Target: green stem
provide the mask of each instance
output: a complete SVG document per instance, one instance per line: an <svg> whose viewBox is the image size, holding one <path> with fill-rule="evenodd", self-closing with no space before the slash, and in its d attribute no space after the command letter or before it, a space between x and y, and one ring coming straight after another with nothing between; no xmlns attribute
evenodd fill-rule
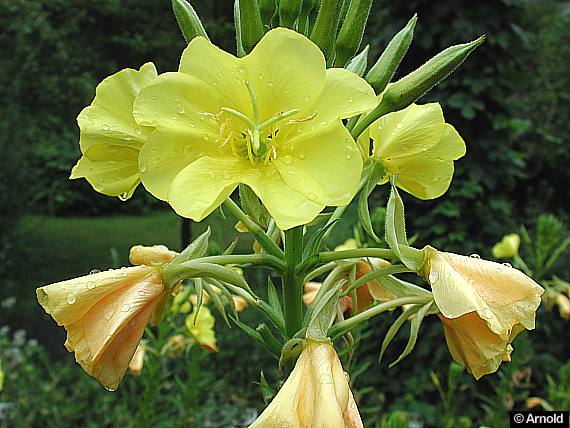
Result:
<svg viewBox="0 0 570 428"><path fill-rule="evenodd" d="M405 297L394 299L389 301L372 307L344 321L342 321L332 326L328 331L328 336L334 340L371 318L381 313L403 305L412 304L422 304L430 301L425 297L412 296L410 297Z"/></svg>
<svg viewBox="0 0 570 428"><path fill-rule="evenodd" d="M356 249L327 252L322 252L305 259L297 268L297 273L302 273L320 263L327 263L332 261L367 257L384 258L393 260L398 258L390 249L370 248L359 248L361 249Z"/></svg>
<svg viewBox="0 0 570 428"><path fill-rule="evenodd" d="M235 264L242 265L248 264L265 265L273 268L279 271L285 271L285 264L282 259L276 257L268 254L245 254L243 255L222 255L202 257L202 258L191 260L194 262L198 262L211 263L223 265Z"/></svg>
<svg viewBox="0 0 570 428"><path fill-rule="evenodd" d="M269 238L261 228L261 227L248 217L234 201L230 198L229 198L223 203L237 219L241 221L248 230L256 239L263 248L270 254L280 259L282 259L284 255L283 251Z"/></svg>
<svg viewBox="0 0 570 428"><path fill-rule="evenodd" d="M334 262L330 262L315 269L307 273L303 281L304 285L305 284L313 279L334 269L337 265L338 264Z"/></svg>
<svg viewBox="0 0 570 428"><path fill-rule="evenodd" d="M302 296L302 276L298 276L295 271L302 258L303 242L303 230L301 225L285 231L285 254L286 268L282 277L283 281L282 283L284 299L284 312L287 335L292 338L302 325L302 313L303 309Z"/></svg>

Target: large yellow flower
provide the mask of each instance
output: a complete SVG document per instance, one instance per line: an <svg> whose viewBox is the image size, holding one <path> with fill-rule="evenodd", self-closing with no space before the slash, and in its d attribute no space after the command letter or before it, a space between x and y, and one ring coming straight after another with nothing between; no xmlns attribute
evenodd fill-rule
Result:
<svg viewBox="0 0 570 428"><path fill-rule="evenodd" d="M331 343L327 340L317 340L309 339L297 361L293 370L286 381L272 401L250 428L272 428L276 427L291 428L359 428L363 427L356 403L350 390L348 380L348 375L344 372L339 359Z"/></svg>
<svg viewBox="0 0 570 428"><path fill-rule="evenodd" d="M397 186L409 193L421 199L434 199L444 194L450 186L454 171L454 161L465 155L466 151L465 143L453 126L445 122L441 107L437 102L423 105L413 104L402 110L383 116L373 123L363 135L360 141L366 148L369 137L373 140L373 151L372 156L382 161L386 168L386 174L378 184L386 183L393 175L397 174Z"/></svg>
<svg viewBox="0 0 570 428"><path fill-rule="evenodd" d="M148 321L166 293L160 268L142 265L133 267L106 271L41 287L36 290L38 300L46 312L51 315L58 324L64 326L67 331L66 349L74 353L77 361L87 373L94 377L109 390L116 390L140 341Z"/></svg>
<svg viewBox="0 0 570 428"><path fill-rule="evenodd" d="M267 32L250 54L242 58L237 58L221 50L202 37L193 39L183 53L178 72L163 74L141 91L135 102L133 113L138 125L158 127L141 150L139 165L143 184L153 195L168 202L181 215L199 221L206 217L230 195L239 183L248 184L261 199L282 230L309 222L327 205L335 206L348 204L357 190L363 163L354 141L340 120L373 108L377 102L371 87L355 74L343 69L327 69L324 56L317 46L304 36L290 30L279 28Z"/></svg>
<svg viewBox="0 0 570 428"><path fill-rule="evenodd" d="M497 370L502 361L508 361L512 348L510 344L519 332L525 329L535 329L535 313L539 306L544 289L520 271L509 266L476 258L441 252L429 246L424 248L425 260L423 274L431 286L435 302L441 312L447 343L453 358L464 365L477 378Z"/></svg>
<svg viewBox="0 0 570 428"><path fill-rule="evenodd" d="M140 182L138 167L139 151L151 132L151 127L138 125L134 120L132 113L133 103L141 88L157 77L157 72L153 63L146 63L139 70L125 69L105 79L98 85L95 97L91 105L82 110L77 119L80 130L80 146L83 156L73 168L70 179L86 178L96 191L111 196L119 196L122 200L130 197Z"/></svg>

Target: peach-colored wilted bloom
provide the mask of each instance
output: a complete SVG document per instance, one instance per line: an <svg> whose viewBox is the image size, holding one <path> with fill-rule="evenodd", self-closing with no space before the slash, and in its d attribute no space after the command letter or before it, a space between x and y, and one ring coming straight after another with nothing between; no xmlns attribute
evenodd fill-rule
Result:
<svg viewBox="0 0 570 428"><path fill-rule="evenodd" d="M288 378L272 401L250 428L272 428L277 427L300 428L359 428L363 427L359 413L348 383L348 376L344 371L335 350L329 340L321 340L309 339Z"/></svg>
<svg viewBox="0 0 570 428"><path fill-rule="evenodd" d="M170 338L165 347L170 351L170 355L175 358L180 357L184 352L186 348L187 342L185 338L182 334L176 334Z"/></svg>
<svg viewBox="0 0 570 428"><path fill-rule="evenodd" d="M246 300L242 297L241 296L233 295L232 297L236 311L239 312L243 311L247 306L248 304Z"/></svg>
<svg viewBox="0 0 570 428"><path fill-rule="evenodd" d="M63 325L67 332L66 348L75 354L75 358L85 371L96 379L109 390L115 390L123 377L150 318L166 293L160 268L142 265L133 267L106 271L41 287L36 290L38 301L47 313L51 315L59 325Z"/></svg>
<svg viewBox="0 0 570 428"><path fill-rule="evenodd" d="M130 249L129 260L134 265L150 265L170 263L178 254L174 251L170 250L166 246L162 245L146 246L138 245L133 247Z"/></svg>
<svg viewBox="0 0 570 428"><path fill-rule="evenodd" d="M144 363L145 353L146 353L144 345L143 346L142 341L137 347L128 367L130 372L135 376L139 376L142 370Z"/></svg>
<svg viewBox="0 0 570 428"><path fill-rule="evenodd" d="M496 371L503 360L507 362L513 349L511 343L519 332L525 329L535 329L535 314L545 290L530 278L510 266L484 260L477 258L442 252L428 246L424 248L425 260L422 273L431 286L435 302L441 313L447 343L452 357L477 378Z"/></svg>

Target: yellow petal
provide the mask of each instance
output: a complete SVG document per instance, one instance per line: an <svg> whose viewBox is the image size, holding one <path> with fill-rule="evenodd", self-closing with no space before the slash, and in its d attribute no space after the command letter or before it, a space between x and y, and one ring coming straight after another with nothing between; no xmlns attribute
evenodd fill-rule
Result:
<svg viewBox="0 0 570 428"><path fill-rule="evenodd" d="M196 317L196 309L186 318L185 325L199 345L213 352L219 352L216 346L215 329L214 331L215 320L208 307L202 304Z"/></svg>
<svg viewBox="0 0 570 428"><path fill-rule="evenodd" d="M503 236L502 240L498 243L494 245L492 249L492 253L495 258L509 258L513 257L517 254L520 245L521 239L519 235L515 233Z"/></svg>
<svg viewBox="0 0 570 428"><path fill-rule="evenodd" d="M85 371L107 388L112 390L116 389L125 372L153 312L164 293L164 289L160 272L155 268L147 266L137 266L129 268L107 271L42 287L36 290L38 300L46 312L51 315L58 324L64 326L68 333L66 344L67 349L74 352L76 359Z"/></svg>
<svg viewBox="0 0 570 428"><path fill-rule="evenodd" d="M209 86L211 96L227 107L235 109L245 114L250 115L252 111L250 98L245 84L246 76L246 70L243 58L239 59L215 46L203 37L195 37L188 45L182 55L178 72L184 73L202 81ZM218 109L205 111L216 112L220 109Z"/></svg>
<svg viewBox="0 0 570 428"><path fill-rule="evenodd" d="M440 141L444 129L444 120L441 108L438 103L429 103L431 104L419 105L413 104L403 110L385 115L372 124L369 129L370 135L374 142L374 155L387 161L420 153L434 146Z"/></svg>
<svg viewBox="0 0 570 428"><path fill-rule="evenodd" d="M250 428L270 428L277 427L300 428L359 428L363 427L357 407L349 387L348 378L334 349L328 341L317 341L309 339L307 344L298 359L293 370L275 397Z"/></svg>
<svg viewBox="0 0 570 428"><path fill-rule="evenodd" d="M448 190L454 173L454 161L465 154L465 144L455 129L450 124L445 124L443 133L439 142L434 146L421 153L391 160L387 164L389 174L398 174L397 186L420 199L433 199L441 196Z"/></svg>
<svg viewBox="0 0 570 428"><path fill-rule="evenodd" d="M137 347L128 367L130 372L135 376L139 376L142 370L144 363L145 349L141 342Z"/></svg>
<svg viewBox="0 0 570 428"><path fill-rule="evenodd" d="M474 311L457 318L451 319L440 316L443 322L445 335L449 350L454 360L463 365L478 379L484 375L497 371L501 363L509 358L512 351L511 343L515 336L503 336L493 333L486 322Z"/></svg>
<svg viewBox="0 0 570 428"><path fill-rule="evenodd" d="M110 196L120 196L124 199L129 198L132 194L140 181L138 165L139 150L128 146L114 145L96 144L89 147L79 161L73 168L70 177L71 179L86 178L93 188L100 193Z"/></svg>
<svg viewBox="0 0 570 428"><path fill-rule="evenodd" d="M544 291L538 284L518 270L511 267L477 258L448 253L440 252L430 247L424 249L427 258L425 275L431 286L436 304L446 318L457 318L470 312L477 312L487 323L492 331L497 334L506 336L510 335L514 326L520 324L529 329L534 329L535 320L535 313L541 301L540 297Z"/></svg>
<svg viewBox="0 0 570 428"><path fill-rule="evenodd" d="M147 246L137 245L132 247L131 248L129 254L129 261L134 265L145 265L152 266L152 265L169 263L179 254L174 251L170 250L164 245Z"/></svg>
<svg viewBox="0 0 570 428"><path fill-rule="evenodd" d="M362 167L362 160L357 147L349 132L338 119L325 127L293 138L289 142L289 150L284 149L277 158L275 164L286 184L301 193L310 200L318 204L337 206L347 205L353 198L358 188Z"/></svg>
<svg viewBox="0 0 570 428"><path fill-rule="evenodd" d="M325 84L325 71L326 65L324 57L318 46L304 36L294 31L283 28L277 28L266 33L250 54L243 59L248 74L244 78L251 82L255 90L261 110L261 121L266 120L278 113L292 109L304 110L321 91Z"/></svg>

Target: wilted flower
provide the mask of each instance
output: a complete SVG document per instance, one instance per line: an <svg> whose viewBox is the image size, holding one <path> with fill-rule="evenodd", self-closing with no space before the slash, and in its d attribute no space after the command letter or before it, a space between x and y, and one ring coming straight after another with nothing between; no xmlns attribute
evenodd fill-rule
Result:
<svg viewBox="0 0 570 428"><path fill-rule="evenodd" d="M134 265L150 265L170 263L178 254L178 253L169 249L163 245L146 246L138 245L133 247L130 249L129 258L130 262Z"/></svg>
<svg viewBox="0 0 570 428"><path fill-rule="evenodd" d="M454 161L465 155L466 151L465 143L453 126L445 122L441 107L437 102L423 105L413 104L402 110L385 115L372 124L359 140L367 148L370 137L373 141L372 157L381 160L386 168L386 173L379 183L384 185L392 176L397 174L396 185L407 192L421 199L434 199L444 194L449 187L454 173Z"/></svg>
<svg viewBox="0 0 570 428"><path fill-rule="evenodd" d="M138 157L141 148L152 131L153 127L137 125L133 117L132 110L134 101L141 88L157 77L157 72L153 63L146 63L139 70L125 69L105 79L98 85L95 97L91 105L82 110L77 119L80 130L80 146L83 156L73 168L70 178L86 178L96 191L111 196L118 196L122 199L130 198L140 181Z"/></svg>
<svg viewBox="0 0 570 428"><path fill-rule="evenodd" d="M75 353L75 358L85 371L96 379L109 390L116 390L141 339L146 325L166 293L160 268L143 265L133 267L106 271L41 287L36 290L38 300L46 312L51 315L58 324L64 326L67 331L67 340L65 344L68 350Z"/></svg>
<svg viewBox="0 0 570 428"><path fill-rule="evenodd" d="M358 410L348 383L348 375L344 371L335 350L329 340L319 340L309 339L297 361L293 370L275 397L250 428L272 428L277 427L300 428L358 428L363 426Z"/></svg>
<svg viewBox="0 0 570 428"><path fill-rule="evenodd" d="M189 315L187 317L185 323L186 327L200 346L213 352L218 352L216 345L216 340L214 327L215 325L215 319L207 306L201 305L196 316L197 307L194 307L194 311Z"/></svg>
<svg viewBox="0 0 570 428"><path fill-rule="evenodd" d="M179 215L200 221L220 205L240 183L248 184L259 197L282 230L310 222L327 205L348 205L358 188L362 164L356 144L340 120L373 108L377 102L372 88L356 74L340 68L326 70L325 58L317 45L299 33L283 28L267 31L250 54L240 59L221 50L202 37L194 38L183 53L178 73L164 73L141 92L135 101L133 113L139 125L158 127L140 152L140 171L144 186L159 199L167 200Z"/></svg>
<svg viewBox="0 0 570 428"><path fill-rule="evenodd" d="M247 301L242 297L240 296L235 295L233 296L232 297L233 301L236 311L239 312L243 311L248 305Z"/></svg>
<svg viewBox="0 0 570 428"><path fill-rule="evenodd" d="M181 334L178 334L171 337L167 343L166 348L170 351L170 355L175 358L180 357L184 352L186 348L187 342L185 337Z"/></svg>
<svg viewBox="0 0 570 428"><path fill-rule="evenodd" d="M515 256L518 252L519 247L521 242L521 239L519 235L515 233L503 236L500 242L494 245L492 249L492 253L495 258L511 258Z"/></svg>
<svg viewBox="0 0 570 428"><path fill-rule="evenodd" d="M137 347L128 367L130 372L135 376L139 376L142 370L144 363L145 353L146 353L144 345L143 346L142 341Z"/></svg>
<svg viewBox="0 0 570 428"><path fill-rule="evenodd" d="M467 368L477 379L484 375L496 371L502 361L509 361L512 350L511 343L519 332L525 329L535 329L535 313L540 303L544 289L527 276L512 267L476 258L441 252L429 246L424 248L425 260L423 274L431 286L435 303L441 312L447 343L453 358Z"/></svg>

